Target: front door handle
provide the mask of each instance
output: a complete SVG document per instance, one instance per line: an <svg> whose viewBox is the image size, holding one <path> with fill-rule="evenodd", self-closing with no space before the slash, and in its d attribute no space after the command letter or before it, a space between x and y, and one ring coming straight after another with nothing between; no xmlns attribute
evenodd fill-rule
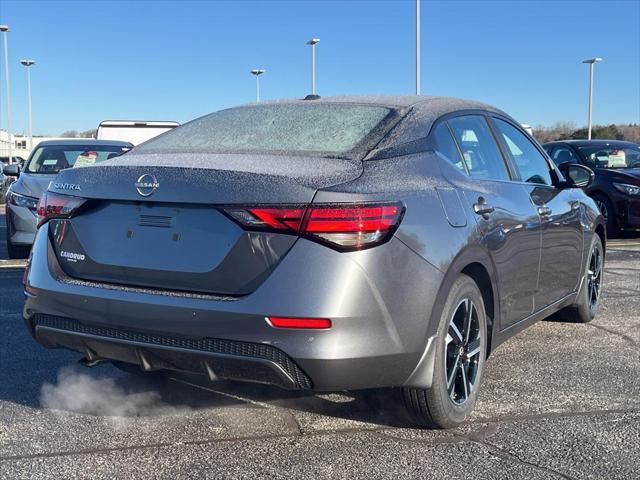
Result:
<svg viewBox="0 0 640 480"><path fill-rule="evenodd" d="M539 206L537 209L538 214L541 216L548 216L552 214L552 211L550 207L546 206Z"/></svg>

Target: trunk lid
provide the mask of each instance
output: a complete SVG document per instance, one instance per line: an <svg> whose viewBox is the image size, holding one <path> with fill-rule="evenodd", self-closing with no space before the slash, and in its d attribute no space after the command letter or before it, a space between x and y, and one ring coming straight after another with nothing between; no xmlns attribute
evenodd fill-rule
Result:
<svg viewBox="0 0 640 480"><path fill-rule="evenodd" d="M344 160L319 158L220 154L180 155L127 155L95 166L64 170L51 184L50 191L78 196L89 199L84 209L70 220L50 220L50 237L62 270L72 278L143 287L237 296L251 293L266 279L296 241L296 236L278 233L245 231L217 208L222 205L291 204L309 204L317 190L357 178L361 172L361 164Z"/></svg>

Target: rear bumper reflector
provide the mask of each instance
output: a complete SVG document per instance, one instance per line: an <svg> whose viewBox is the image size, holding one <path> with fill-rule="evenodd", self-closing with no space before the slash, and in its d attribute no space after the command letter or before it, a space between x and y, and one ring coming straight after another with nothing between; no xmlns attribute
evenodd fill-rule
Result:
<svg viewBox="0 0 640 480"><path fill-rule="evenodd" d="M306 318L284 317L276 317L273 316L264 318L271 327L282 328L307 329L330 329L332 324L330 319L318 318Z"/></svg>

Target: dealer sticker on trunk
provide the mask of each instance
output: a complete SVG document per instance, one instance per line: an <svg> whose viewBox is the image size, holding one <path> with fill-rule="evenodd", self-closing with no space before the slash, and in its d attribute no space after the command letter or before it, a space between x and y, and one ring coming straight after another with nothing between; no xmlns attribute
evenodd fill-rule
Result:
<svg viewBox="0 0 640 480"><path fill-rule="evenodd" d="M85 255L83 254L72 252L68 252L63 250L60 252L60 256L70 262L76 263L79 261L84 261L85 259Z"/></svg>

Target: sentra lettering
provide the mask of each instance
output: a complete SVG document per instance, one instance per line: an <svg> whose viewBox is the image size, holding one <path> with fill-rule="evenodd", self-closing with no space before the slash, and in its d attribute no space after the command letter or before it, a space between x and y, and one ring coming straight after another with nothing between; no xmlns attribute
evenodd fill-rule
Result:
<svg viewBox="0 0 640 480"><path fill-rule="evenodd" d="M59 183L54 183L53 185L55 189L62 190L68 190L79 191L81 190L81 186L77 184Z"/></svg>

